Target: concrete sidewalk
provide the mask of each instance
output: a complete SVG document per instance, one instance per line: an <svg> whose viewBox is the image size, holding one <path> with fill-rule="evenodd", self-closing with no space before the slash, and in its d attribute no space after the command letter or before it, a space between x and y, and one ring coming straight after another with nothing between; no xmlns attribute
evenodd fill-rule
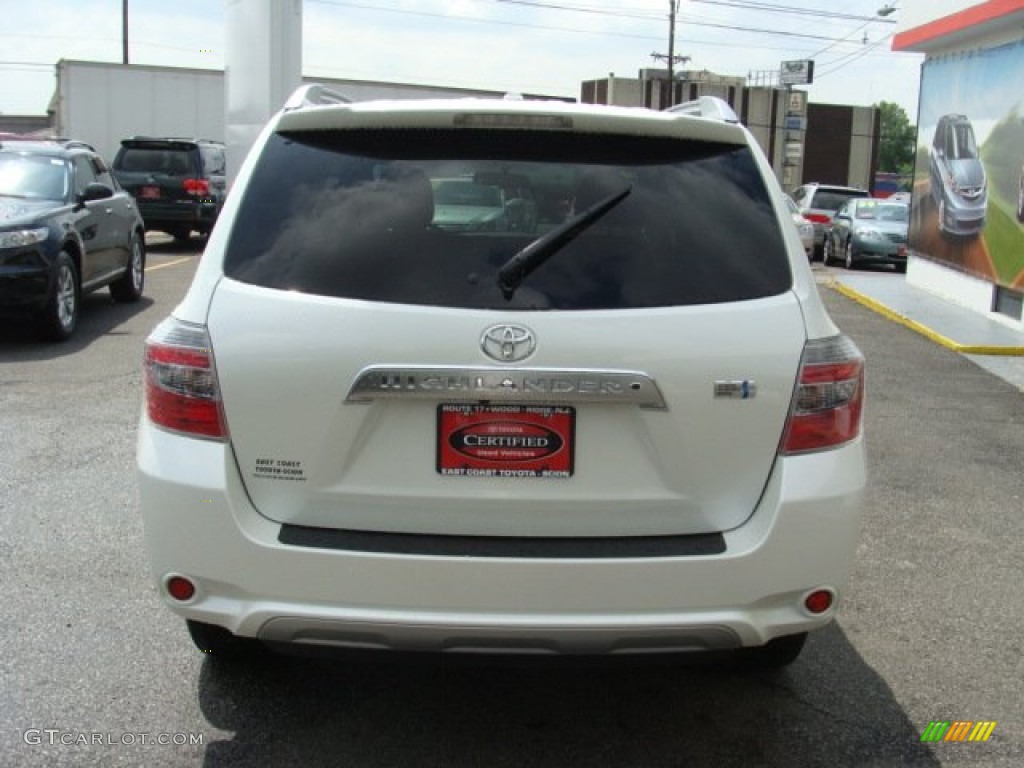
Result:
<svg viewBox="0 0 1024 768"><path fill-rule="evenodd" d="M979 365L1024 390L1024 332L907 284L905 276L889 274L823 274L816 271L819 282L948 348L963 354Z"/></svg>

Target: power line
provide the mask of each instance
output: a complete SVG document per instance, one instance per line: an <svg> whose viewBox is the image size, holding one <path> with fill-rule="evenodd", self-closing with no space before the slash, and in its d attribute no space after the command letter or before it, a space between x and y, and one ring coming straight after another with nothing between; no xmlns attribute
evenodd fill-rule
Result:
<svg viewBox="0 0 1024 768"><path fill-rule="evenodd" d="M0 61L0 66L23 67L50 68L54 66L53 63L32 62L20 61Z"/></svg>
<svg viewBox="0 0 1024 768"><path fill-rule="evenodd" d="M686 17L682 19L688 26L696 26L785 37L832 42L841 41L839 38L793 32L789 30L779 30L702 21L700 17ZM340 0L306 0L311 3L340 7L357 8L388 13L453 20L451 15L446 14L390 8ZM570 32L586 34L597 34L608 37L609 33L573 28L491 19L479 19L459 17L460 22ZM661 37L615 32L613 36L637 39L662 39ZM580 7L551 3L544 6L554 9L568 11L579 11ZM621 13L611 11L595 12L600 15L621 16ZM527 0L520 0L520 4L526 4ZM511 0L496 0L500 2L508 2Z"/></svg>
<svg viewBox="0 0 1024 768"><path fill-rule="evenodd" d="M881 17L865 16L823 10L803 8L795 6L785 6L750 0L690 0L696 2L712 5L735 8L830 19L863 21L896 24L896 20Z"/></svg>
<svg viewBox="0 0 1024 768"><path fill-rule="evenodd" d="M838 62L832 62L826 65L832 68L816 74L818 78L827 76L853 63L863 57L876 48L892 39L893 35L890 34L867 46L863 51L851 53L842 58L847 60L837 66L833 66Z"/></svg>
<svg viewBox="0 0 1024 768"><path fill-rule="evenodd" d="M541 2L537 0L494 0L495 2L506 4L587 13L598 15L647 20L661 20L665 15L652 11L643 11L639 10L629 11L625 9L613 10L598 7L561 4L550 2Z"/></svg>

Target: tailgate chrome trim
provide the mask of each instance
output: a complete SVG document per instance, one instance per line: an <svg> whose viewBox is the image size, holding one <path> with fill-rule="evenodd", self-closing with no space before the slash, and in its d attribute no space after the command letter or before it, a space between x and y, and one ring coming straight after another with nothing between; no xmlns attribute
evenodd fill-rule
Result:
<svg viewBox="0 0 1024 768"><path fill-rule="evenodd" d="M407 399L437 401L457 399L522 403L567 404L591 403L629 404L646 409L668 410L661 392L651 375L636 371L580 369L387 366L377 365L365 368L359 372L345 399L349 403L360 403L383 399Z"/></svg>

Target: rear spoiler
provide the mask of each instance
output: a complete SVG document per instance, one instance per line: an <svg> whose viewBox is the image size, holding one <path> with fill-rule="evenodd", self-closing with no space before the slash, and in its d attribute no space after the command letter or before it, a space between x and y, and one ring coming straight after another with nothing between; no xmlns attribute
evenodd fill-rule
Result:
<svg viewBox="0 0 1024 768"><path fill-rule="evenodd" d="M673 106L664 111L672 113L717 120L723 122L736 123L740 122L738 117L730 105L721 98L707 96Z"/></svg>
<svg viewBox="0 0 1024 768"><path fill-rule="evenodd" d="M188 138L135 136L121 140L121 145L125 147L132 148L175 149L189 149L197 147L199 141L203 141L222 146L222 142L210 140L203 140Z"/></svg>

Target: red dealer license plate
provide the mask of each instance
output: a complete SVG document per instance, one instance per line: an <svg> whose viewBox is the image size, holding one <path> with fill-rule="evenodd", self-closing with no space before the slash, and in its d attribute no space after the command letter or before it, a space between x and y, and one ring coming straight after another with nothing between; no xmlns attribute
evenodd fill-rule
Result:
<svg viewBox="0 0 1024 768"><path fill-rule="evenodd" d="M157 199L161 197L161 191L159 187L155 186L144 186L140 188L139 195L140 198L149 199Z"/></svg>
<svg viewBox="0 0 1024 768"><path fill-rule="evenodd" d="M475 404L443 404L438 406L437 472L443 475L458 476L531 478L544 477L567 478L573 475L574 456L575 408L563 406L479 405Z"/></svg>

